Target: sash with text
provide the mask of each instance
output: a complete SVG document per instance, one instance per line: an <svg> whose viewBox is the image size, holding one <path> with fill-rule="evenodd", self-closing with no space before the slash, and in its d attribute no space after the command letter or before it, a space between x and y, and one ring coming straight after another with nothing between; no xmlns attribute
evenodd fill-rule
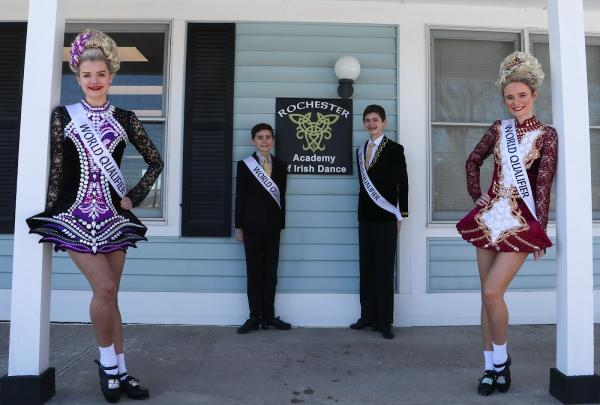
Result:
<svg viewBox="0 0 600 405"><path fill-rule="evenodd" d="M503 152L507 157L510 164L509 168L520 196L523 200L534 218L537 220L536 210L532 192L529 180L523 160L516 134L515 119L501 120L501 136Z"/></svg>
<svg viewBox="0 0 600 405"><path fill-rule="evenodd" d="M126 184L122 173L119 167L97 133L93 128L86 116L83 106L79 103L66 106L66 107L75 125L78 134L79 134L85 148L91 155L96 166L98 166L120 197L123 198L127 192Z"/></svg>
<svg viewBox="0 0 600 405"><path fill-rule="evenodd" d="M389 202L381 195L373 184L368 176L367 171L365 167L365 162L364 151L362 147L358 147L357 151L359 167L362 183L367 193L374 203L378 205L381 208L395 215L398 222L402 221L402 217L398 207L393 205Z"/></svg>
<svg viewBox="0 0 600 405"><path fill-rule="evenodd" d="M264 171L257 161L253 156L247 156L243 161L255 177L263 187L272 197L281 209L280 192L278 187L275 183Z"/></svg>

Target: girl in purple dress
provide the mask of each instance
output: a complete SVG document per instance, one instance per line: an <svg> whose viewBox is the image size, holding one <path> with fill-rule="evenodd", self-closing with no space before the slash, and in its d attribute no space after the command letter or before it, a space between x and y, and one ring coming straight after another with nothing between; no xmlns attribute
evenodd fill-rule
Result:
<svg viewBox="0 0 600 405"><path fill-rule="evenodd" d="M159 153L134 113L111 105L107 98L112 79L120 67L117 44L103 32L87 30L77 35L71 46L70 65L84 94L84 100L72 106L59 106L53 111L50 124L51 150L51 165L46 210L27 219L31 232L42 236L41 242L52 242L55 250L65 250L87 279L93 292L90 308L90 314L100 351L99 370L101 391L108 402L117 402L122 392L135 399L149 398L149 391L141 387L138 380L128 374L124 357L122 324L117 295L124 264L126 250L145 238L146 228L130 210L144 199L162 171L163 163ZM130 141L148 165L148 169L138 184L127 191L119 166L126 146Z"/></svg>

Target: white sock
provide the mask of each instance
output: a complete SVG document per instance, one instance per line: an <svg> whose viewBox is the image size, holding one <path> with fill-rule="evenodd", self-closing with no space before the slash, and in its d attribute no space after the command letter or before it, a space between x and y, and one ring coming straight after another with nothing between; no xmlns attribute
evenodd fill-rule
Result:
<svg viewBox="0 0 600 405"><path fill-rule="evenodd" d="M494 352L492 351L485 351L485 349L483 353L484 355L484 371L487 370L492 370L494 369L493 364L493 356Z"/></svg>
<svg viewBox="0 0 600 405"><path fill-rule="evenodd" d="M109 345L111 346L105 347L99 347L100 355L100 362L103 367L112 367L117 365L117 356L114 348L114 344ZM117 375L118 369L116 368L111 370L104 370L106 374L113 375Z"/></svg>
<svg viewBox="0 0 600 405"><path fill-rule="evenodd" d="M505 343L501 345L497 345L493 342L493 363L496 365L504 364L507 360L508 357L506 349L507 344L505 341ZM494 370L498 372L504 370L504 367L494 367Z"/></svg>
<svg viewBox="0 0 600 405"><path fill-rule="evenodd" d="M126 366L124 353L119 353L117 356L118 374L123 375L120 380L122 380L126 379L127 375L127 368Z"/></svg>

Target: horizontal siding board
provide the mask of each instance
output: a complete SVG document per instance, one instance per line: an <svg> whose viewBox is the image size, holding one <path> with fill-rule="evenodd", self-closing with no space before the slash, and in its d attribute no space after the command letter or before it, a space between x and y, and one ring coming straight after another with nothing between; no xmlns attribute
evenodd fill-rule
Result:
<svg viewBox="0 0 600 405"><path fill-rule="evenodd" d="M237 31L238 35L247 35L254 34L263 35L267 34L281 36L300 35L304 36L309 35L314 35L332 37L381 37L396 38L396 26L383 26L351 24L330 24L308 23L245 23L238 25Z"/></svg>
<svg viewBox="0 0 600 405"><path fill-rule="evenodd" d="M300 98L304 97L321 98L337 98L338 82L324 83L309 83L293 82L277 83L277 85L266 85L262 82L240 82L236 84L234 94L236 98L241 97L296 97ZM396 84L370 84L362 85L358 82L354 87L354 96L361 98L374 98L378 97L383 100L396 98Z"/></svg>
<svg viewBox="0 0 600 405"><path fill-rule="evenodd" d="M176 277L166 276L137 276L123 276L120 287L120 291L143 291L206 292L235 292L246 291L246 277L213 277L209 276L197 277L180 276ZM352 293L358 289L358 277L341 278L337 277L320 277L316 278L296 277L279 277L277 291L282 292L333 292ZM90 290L84 276L72 274L61 274L53 277L52 288L58 290Z"/></svg>
<svg viewBox="0 0 600 405"><path fill-rule="evenodd" d="M343 56L353 56L359 60L361 64L361 69L376 68L394 68L396 65L397 55L394 53L380 53L352 51L348 52L335 49L328 52L324 51L303 52L281 51L270 51L266 50L254 51L247 51L237 50L235 54L236 65L281 66L333 67L336 61Z"/></svg>
<svg viewBox="0 0 600 405"><path fill-rule="evenodd" d="M279 66L237 66L235 73L237 82L278 82L323 83L335 83L338 81L332 66L320 67ZM395 68L388 68L386 69L376 68L362 70L360 76L355 82L355 86L367 84L386 84L395 81L397 72Z"/></svg>
<svg viewBox="0 0 600 405"><path fill-rule="evenodd" d="M250 35L237 35L236 42L236 51L278 51L287 52L291 51L300 52L330 52L333 48L338 52L345 52L386 53L395 53L397 42L395 38L387 37L379 38L365 37L354 37L350 39L347 37L339 37L311 35L283 35L254 34Z"/></svg>
<svg viewBox="0 0 600 405"><path fill-rule="evenodd" d="M477 291L480 287L475 251L474 247L460 238L428 238L428 291L432 292L451 291ZM555 289L557 268L556 253L556 247L549 249L547 253L541 260L535 261L529 257L511 284L510 289L515 290L526 290ZM594 237L594 254L593 267L595 288L600 288L600 237Z"/></svg>
<svg viewBox="0 0 600 405"><path fill-rule="evenodd" d="M218 277L240 277L245 276L245 260L219 260L197 259L153 259L146 258L127 260L123 277L138 276L170 276L175 277L179 276ZM279 276L300 277L356 277L358 273L358 262L354 260L280 260L278 271ZM53 276L66 275L79 275L83 276L70 259L55 259L53 263Z"/></svg>

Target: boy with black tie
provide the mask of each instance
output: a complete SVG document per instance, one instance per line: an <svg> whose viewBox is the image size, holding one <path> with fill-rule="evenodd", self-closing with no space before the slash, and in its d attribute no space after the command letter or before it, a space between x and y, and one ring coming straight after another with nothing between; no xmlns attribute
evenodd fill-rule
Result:
<svg viewBox="0 0 600 405"><path fill-rule="evenodd" d="M385 339L392 339L394 335L391 326L393 322L394 290L394 268L398 233L402 218L408 216L408 181L403 146L384 136L383 131L387 124L385 110L380 105L370 105L363 111L363 123L371 138L363 146L357 149L357 158L360 188L358 206L359 234L360 284L361 317L349 327L353 329L362 329L369 326L374 330L379 330Z"/></svg>
<svg viewBox="0 0 600 405"><path fill-rule="evenodd" d="M280 232L285 226L285 199L287 172L287 165L270 153L275 141L274 131L269 124L261 123L254 126L251 131L252 142L257 151L237 164L235 216L236 239L244 243L247 274L247 291L250 313L250 317L236 331L242 335L254 330L258 330L260 324L264 330L272 326L280 330L289 330L292 326L275 316L274 308L279 252Z"/></svg>

